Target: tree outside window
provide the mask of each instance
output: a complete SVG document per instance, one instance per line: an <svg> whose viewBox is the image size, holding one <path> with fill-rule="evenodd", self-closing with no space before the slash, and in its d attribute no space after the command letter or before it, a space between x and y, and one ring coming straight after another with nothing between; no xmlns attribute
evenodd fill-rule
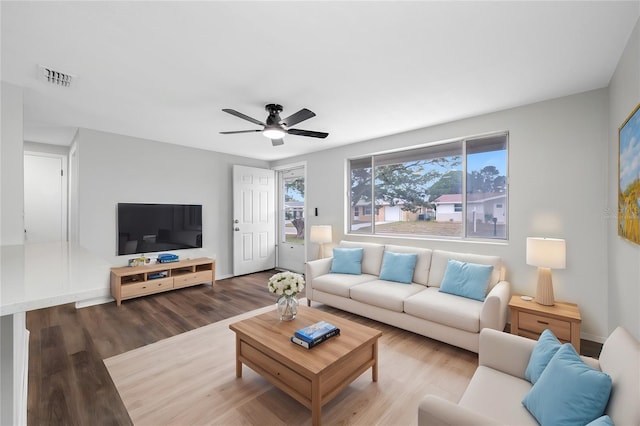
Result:
<svg viewBox="0 0 640 426"><path fill-rule="evenodd" d="M350 160L351 189L350 194L350 232L367 234L420 235L442 237L477 238L497 238L506 239L507 219L507 133L493 135L438 144L432 144L424 147ZM359 207L365 212L361 217L356 213ZM376 213L374 218L370 213L374 206Z"/></svg>

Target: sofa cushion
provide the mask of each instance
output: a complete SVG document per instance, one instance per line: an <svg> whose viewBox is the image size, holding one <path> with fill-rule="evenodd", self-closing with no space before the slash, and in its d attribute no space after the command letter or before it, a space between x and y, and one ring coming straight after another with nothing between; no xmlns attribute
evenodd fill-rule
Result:
<svg viewBox="0 0 640 426"><path fill-rule="evenodd" d="M424 285L426 286L428 281L429 271L431 264L432 250L430 249L414 247L394 245L386 245L384 250L396 253L415 253L417 257L413 275L412 282Z"/></svg>
<svg viewBox="0 0 640 426"><path fill-rule="evenodd" d="M506 425L538 425L535 419L521 403L522 399L531 390L531 384L527 381L503 372L481 365L476 370L464 394L460 400L459 405L473 411L495 419Z"/></svg>
<svg viewBox="0 0 640 426"><path fill-rule="evenodd" d="M351 274L358 275L362 274L361 265L363 253L363 248L333 248L333 256L331 268L331 273Z"/></svg>
<svg viewBox="0 0 640 426"><path fill-rule="evenodd" d="M614 424L611 419L608 415L604 415L587 424L586 426L614 426Z"/></svg>
<svg viewBox="0 0 640 426"><path fill-rule="evenodd" d="M459 261L494 266L489 283L488 290L494 287L493 286L499 282L502 268L502 259L498 256L493 256L464 253L451 252L439 250L433 250L431 265L428 281L428 286L433 287L440 287L443 278L446 270L447 264L449 259L454 259Z"/></svg>
<svg viewBox="0 0 640 426"><path fill-rule="evenodd" d="M550 329L545 329L540 336L531 354L525 373L525 377L533 384L535 384L550 361L555 354L560 348L562 344L553 333Z"/></svg>
<svg viewBox="0 0 640 426"><path fill-rule="evenodd" d="M480 316L483 306L483 302L440 292L438 288L428 287L423 291L409 297L404 302L404 311L413 316L474 333L480 332Z"/></svg>
<svg viewBox="0 0 640 426"><path fill-rule="evenodd" d="M440 291L447 293L480 301L484 301L491 273L493 269L493 265L484 265L457 261L449 258L443 279L440 286Z"/></svg>
<svg viewBox="0 0 640 426"><path fill-rule="evenodd" d="M314 290L318 290L327 293L347 298L349 298L350 294L349 290L352 286L364 283L364 282L377 280L376 276L365 274L358 275L348 274L335 274L327 274L314 278L313 285Z"/></svg>
<svg viewBox="0 0 640 426"><path fill-rule="evenodd" d="M416 253L396 253L388 251L385 251L383 257L383 261L379 278L382 280L391 281L408 284L411 283L417 258Z"/></svg>
<svg viewBox="0 0 640 426"><path fill-rule="evenodd" d="M375 306L397 312L403 312L404 302L405 299L419 292L428 290L424 286L412 283L400 285L397 283L381 280L376 280L353 286L350 289L350 295L352 299L369 305Z"/></svg>
<svg viewBox="0 0 640 426"><path fill-rule="evenodd" d="M338 247L351 248L363 248L362 265L362 273L379 276L382 261L382 258L384 250L384 245L380 244L363 242L341 241Z"/></svg>
<svg viewBox="0 0 640 426"><path fill-rule="evenodd" d="M611 377L613 382L611 394L606 411L615 424L622 425L631 424L640 426L640 388L639 384L640 372L640 343L627 331L621 327L617 327L611 334L604 343L599 359L600 369Z"/></svg>
<svg viewBox="0 0 640 426"><path fill-rule="evenodd" d="M569 425L583 426L603 415L611 390L611 377L600 371L593 369L582 361L572 345L567 343L563 345L552 358L539 379L522 401L524 405L536 418L540 424Z"/></svg>

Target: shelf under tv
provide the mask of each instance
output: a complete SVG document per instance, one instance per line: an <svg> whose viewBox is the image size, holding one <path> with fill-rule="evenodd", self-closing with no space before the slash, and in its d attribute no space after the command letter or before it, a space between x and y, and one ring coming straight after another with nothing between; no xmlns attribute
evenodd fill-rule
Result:
<svg viewBox="0 0 640 426"><path fill-rule="evenodd" d="M110 278L111 286L111 294L116 300L117 305L120 306L122 301L138 297L206 283L215 284L215 260L208 258L198 258L196 259L188 259L174 262L141 266L111 268Z"/></svg>

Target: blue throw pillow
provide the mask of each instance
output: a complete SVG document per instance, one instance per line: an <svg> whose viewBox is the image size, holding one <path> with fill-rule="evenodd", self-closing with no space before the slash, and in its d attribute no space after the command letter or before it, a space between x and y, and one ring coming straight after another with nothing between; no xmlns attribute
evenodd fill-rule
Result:
<svg viewBox="0 0 640 426"><path fill-rule="evenodd" d="M614 424L611 418L607 415L604 415L587 424L586 426L614 426Z"/></svg>
<svg viewBox="0 0 640 426"><path fill-rule="evenodd" d="M523 404L541 425L552 424L557 426L580 425L585 425L603 415L605 409L609 399L612 383L611 377L605 373L594 369L582 361L571 344L562 345L552 358L539 379L522 401Z"/></svg>
<svg viewBox="0 0 640 426"><path fill-rule="evenodd" d="M363 252L363 248L333 248L333 258L331 268L331 273L339 273L359 275L361 274L361 265Z"/></svg>
<svg viewBox="0 0 640 426"><path fill-rule="evenodd" d="M417 259L417 253L397 253L384 251L383 261L379 278L382 280L392 281L410 284L412 281L414 271Z"/></svg>
<svg viewBox="0 0 640 426"><path fill-rule="evenodd" d="M493 270L493 266L462 262L449 258L443 279L441 283L439 291L481 301L484 301L491 274Z"/></svg>
<svg viewBox="0 0 640 426"><path fill-rule="evenodd" d="M549 329L545 329L540 336L532 352L525 374L526 379L533 384L535 384L545 369L552 358L562 345L562 344Z"/></svg>

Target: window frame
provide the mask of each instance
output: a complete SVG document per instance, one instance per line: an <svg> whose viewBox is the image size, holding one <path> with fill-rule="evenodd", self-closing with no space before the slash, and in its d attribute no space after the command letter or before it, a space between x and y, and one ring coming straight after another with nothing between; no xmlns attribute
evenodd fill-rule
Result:
<svg viewBox="0 0 640 426"><path fill-rule="evenodd" d="M510 183L509 168L510 164L509 143L510 138L509 131L505 130L437 141L395 150L390 150L346 159L346 208L345 235L364 237L406 238L434 240L473 241L500 244L509 242L510 205L509 199ZM462 231L460 236L449 236L433 234L410 234L388 233L377 233L375 221L376 215L372 215L370 221L371 232L367 233L354 232L351 197L352 197L352 165L369 165L371 170L370 207L372 211L375 204L376 185L375 180L375 173L377 165L391 164L387 158L397 158L410 157L412 152L418 152L422 149L454 144L461 143L460 151L462 180L461 184L462 206L462 214L461 223ZM505 200L501 203L504 209L506 218L504 225L504 236L499 237L479 236L470 236L469 232L467 180L469 172L467 162L467 143L490 138L504 138L505 163L504 178L504 188ZM452 149L445 148L441 152L446 155ZM387 159L380 164L375 159L383 158Z"/></svg>

